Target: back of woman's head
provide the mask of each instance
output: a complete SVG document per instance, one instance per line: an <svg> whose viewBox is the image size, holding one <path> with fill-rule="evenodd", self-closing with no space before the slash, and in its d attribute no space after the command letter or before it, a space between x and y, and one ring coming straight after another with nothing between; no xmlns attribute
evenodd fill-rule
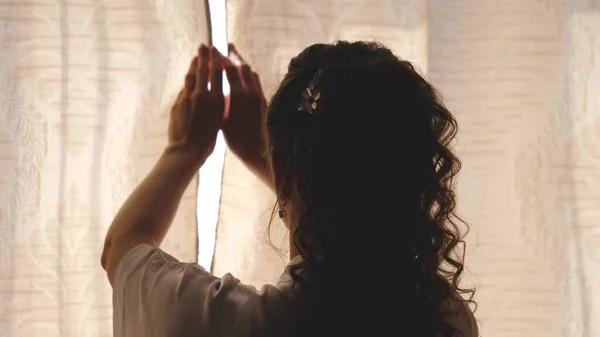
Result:
<svg viewBox="0 0 600 337"><path fill-rule="evenodd" d="M388 49L376 43L359 42L312 45L290 61L288 72L270 103L265 131L268 153L272 166L279 202L293 202L301 212L293 237L293 243L304 260L303 273L293 268L289 271L301 291L298 296L312 302L311 321L327 332L336 335L368 329L374 337L380 329L385 335L414 336L452 335L453 329L445 320L442 308L456 293L469 292L458 288L458 280L463 268L462 257L454 251L462 240L454 213L455 199L452 181L461 165L449 146L457 130L457 122L443 104L432 86L406 61L401 60Z"/></svg>

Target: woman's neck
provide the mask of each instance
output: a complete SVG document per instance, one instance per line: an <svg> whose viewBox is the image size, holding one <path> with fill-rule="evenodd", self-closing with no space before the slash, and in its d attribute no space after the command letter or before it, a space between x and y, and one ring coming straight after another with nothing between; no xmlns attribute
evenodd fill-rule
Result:
<svg viewBox="0 0 600 337"><path fill-rule="evenodd" d="M287 226L289 230L289 243L290 247L289 250L290 260L299 255L300 255L294 243L294 234L296 230L297 227L293 221L289 221L289 222Z"/></svg>

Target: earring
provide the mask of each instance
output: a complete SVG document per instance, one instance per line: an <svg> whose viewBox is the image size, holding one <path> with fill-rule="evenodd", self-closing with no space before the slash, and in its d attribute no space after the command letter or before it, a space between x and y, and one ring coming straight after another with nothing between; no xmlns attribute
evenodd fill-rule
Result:
<svg viewBox="0 0 600 337"><path fill-rule="evenodd" d="M287 215L283 207L283 206L280 205L278 209L278 215L280 219L283 219L287 217Z"/></svg>

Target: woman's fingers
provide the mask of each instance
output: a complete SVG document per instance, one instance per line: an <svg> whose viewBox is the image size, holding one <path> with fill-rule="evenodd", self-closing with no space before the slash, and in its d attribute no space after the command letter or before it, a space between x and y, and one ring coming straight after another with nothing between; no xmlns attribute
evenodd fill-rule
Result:
<svg viewBox="0 0 600 337"><path fill-rule="evenodd" d="M254 72L245 60L241 56L233 44L229 44L229 56L224 58L225 68L232 92L236 91L255 92L262 93L262 89L258 75Z"/></svg>
<svg viewBox="0 0 600 337"><path fill-rule="evenodd" d="M255 72L253 72L253 76L256 88L257 88L257 91L262 98L263 102L263 104L266 104L266 98L265 98L261 83L259 75Z"/></svg>
<svg viewBox="0 0 600 337"><path fill-rule="evenodd" d="M262 87L259 75L255 72L252 72L255 85L258 91L262 93Z"/></svg>
<svg viewBox="0 0 600 337"><path fill-rule="evenodd" d="M190 93L192 93L195 89L196 71L198 58L197 56L193 58L187 73L185 77L185 81L183 89L179 92L175 102L184 101Z"/></svg>
<svg viewBox="0 0 600 337"><path fill-rule="evenodd" d="M243 84L238 67L234 65L228 57L224 57L223 60L225 64L225 70L227 78L231 88L231 92L243 92L244 88Z"/></svg>
<svg viewBox="0 0 600 337"><path fill-rule="evenodd" d="M241 72L243 80L243 83L247 92L255 92L257 89L255 83L253 72L248 64L243 64L241 68Z"/></svg>
<svg viewBox="0 0 600 337"><path fill-rule="evenodd" d="M198 62L198 56L194 57L190 65L190 67L187 74L186 73L184 90L190 93L194 91L195 85L197 64Z"/></svg>
<svg viewBox="0 0 600 337"><path fill-rule="evenodd" d="M249 65L236 49L235 44L234 46L231 42L228 47L230 56L232 57L234 65L236 63L240 67L240 71L242 79L243 87L244 85L246 91L251 92L255 92L258 88L255 82L255 79L251 68Z"/></svg>
<svg viewBox="0 0 600 337"><path fill-rule="evenodd" d="M215 47L211 47L211 65L210 74L211 92L214 92L222 94L223 82L222 78L223 68L223 58L219 51Z"/></svg>
<svg viewBox="0 0 600 337"><path fill-rule="evenodd" d="M199 50L199 59L197 63L196 71L196 75L195 86L194 94L199 94L208 92L208 88L209 76L208 74L209 70L209 49L204 45L202 45Z"/></svg>
<svg viewBox="0 0 600 337"><path fill-rule="evenodd" d="M235 62L237 66L242 66L240 65L248 64L240 54L237 50L233 43L230 43L228 46L228 53L234 57L234 64Z"/></svg>

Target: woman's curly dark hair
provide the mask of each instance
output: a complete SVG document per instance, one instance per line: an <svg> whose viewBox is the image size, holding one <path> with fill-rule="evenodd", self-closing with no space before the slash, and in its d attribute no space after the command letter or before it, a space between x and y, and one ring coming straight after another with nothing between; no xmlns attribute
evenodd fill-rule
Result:
<svg viewBox="0 0 600 337"><path fill-rule="evenodd" d="M332 44L316 44L307 48L290 62L288 71L270 103L264 131L268 158L271 162L279 202L293 202L302 213L292 238L304 264L288 269L296 285L296 295L307 302L306 318L311 324L311 335L343 336L350 334L374 336L455 336L456 330L446 319L456 307L447 303L458 302L462 308L473 302L474 289L459 288L459 279L463 271L464 243L461 228L466 225L455 213L456 202L453 180L460 170L460 162L449 146L458 129L457 122L444 105L433 87L406 61L400 59L384 46L370 42L339 42ZM320 95L315 113L298 110L303 92L318 71L322 71L315 86Z"/></svg>

